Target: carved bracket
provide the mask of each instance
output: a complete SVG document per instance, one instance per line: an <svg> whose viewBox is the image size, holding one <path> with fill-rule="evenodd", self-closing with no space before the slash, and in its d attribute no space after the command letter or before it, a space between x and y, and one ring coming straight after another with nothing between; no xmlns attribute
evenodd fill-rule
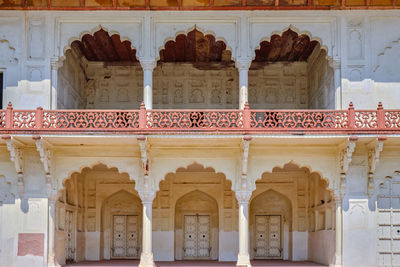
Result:
<svg viewBox="0 0 400 267"><path fill-rule="evenodd" d="M48 196L52 197L53 195L57 194L57 188L53 188L52 179L52 164L51 162L53 154L53 146L47 141L39 136L34 136L33 138L35 141L36 146L37 150L39 153L40 157L40 161L42 162L46 177L46 184Z"/></svg>
<svg viewBox="0 0 400 267"><path fill-rule="evenodd" d="M18 191L19 195L22 199L24 191L24 172L23 168L24 160L23 148L25 145L21 142L15 139L14 137L8 135L6 136L2 136L2 137L6 142L7 148L10 154L10 159L14 164L18 179Z"/></svg>
<svg viewBox="0 0 400 267"><path fill-rule="evenodd" d="M338 194L342 197L344 196L346 183L346 175L349 167L352 160L353 153L355 150L356 146L356 142L359 138L355 136L353 136L348 138L348 139L344 144L340 151L339 155L340 167L340 180L339 187L335 190L338 190Z"/></svg>
<svg viewBox="0 0 400 267"><path fill-rule="evenodd" d="M238 187L240 191L244 191L248 190L248 183L247 179L248 167L248 160L250 144L252 138L251 136L247 136L242 139L241 146L241 172L240 183Z"/></svg>
<svg viewBox="0 0 400 267"><path fill-rule="evenodd" d="M137 138L140 149L141 157L142 167L144 171L145 175L147 175L149 170L149 162L148 158L149 144L147 138L147 137L142 136L144 137L139 137Z"/></svg>
<svg viewBox="0 0 400 267"><path fill-rule="evenodd" d="M383 143L387 138L383 136L377 138L373 141L367 145L368 151L368 164L369 168L368 177L368 196L372 196L374 189L374 178L376 169L378 165L380 159L380 155L383 149Z"/></svg>

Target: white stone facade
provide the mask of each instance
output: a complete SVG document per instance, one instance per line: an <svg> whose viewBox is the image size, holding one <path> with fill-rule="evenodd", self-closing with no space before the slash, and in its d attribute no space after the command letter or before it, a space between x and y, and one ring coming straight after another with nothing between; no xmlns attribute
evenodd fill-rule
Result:
<svg viewBox="0 0 400 267"><path fill-rule="evenodd" d="M372 134L358 136L338 135L258 135L251 137L217 134L149 135L145 137L131 134L98 134L94 133L41 135L19 133L1 136L0 145L0 266L59 266L70 260L76 261L118 258L140 258L140 266L153 266L154 260L211 259L222 261L237 261L238 266L250 266L250 259L273 258L297 261L309 260L332 266L399 266L399 207L400 136L395 134L384 137ZM143 100L148 109L199 108L242 108L247 100L253 108L294 109L345 109L352 100L357 109L375 109L379 101L388 109L400 109L399 37L400 13L395 10L380 11L159 11L155 12L133 11L64 12L60 11L0 11L0 70L4 76L3 109L10 100L16 109L34 109L40 106L46 109L137 109ZM179 33L186 33L195 28L225 42L234 62L225 70L200 70L189 64L156 66L159 51ZM104 66L99 63L77 61L70 49L71 43L87 33L93 33L102 28L132 42L140 62L137 66ZM289 29L319 41L321 50L311 62L275 63L257 71L248 68L261 41ZM197 239L205 238L203 245L190 245L184 231L191 221ZM118 252L119 241L129 244L130 251ZM118 223L124 224L123 241L118 240ZM264 241L262 234L271 234L276 239ZM264 220L265 229L255 227ZM85 80L83 70L92 81Z"/></svg>

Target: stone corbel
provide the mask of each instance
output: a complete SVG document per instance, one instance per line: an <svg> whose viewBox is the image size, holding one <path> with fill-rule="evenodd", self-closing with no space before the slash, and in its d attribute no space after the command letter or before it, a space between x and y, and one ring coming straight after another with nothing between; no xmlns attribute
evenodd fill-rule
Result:
<svg viewBox="0 0 400 267"><path fill-rule="evenodd" d="M1 137L6 141L7 148L10 154L10 159L14 164L15 169L17 173L18 181L18 193L21 199L22 197L23 199L24 189L24 171L23 167L24 163L24 157L23 148L25 145L21 142L17 140L13 137L8 135L4 136Z"/></svg>
<svg viewBox="0 0 400 267"><path fill-rule="evenodd" d="M248 160L250 144L252 137L250 136L246 136L242 139L241 146L241 180L239 186L239 190L241 191L245 191L249 190L248 182L247 178L248 168Z"/></svg>
<svg viewBox="0 0 400 267"><path fill-rule="evenodd" d="M378 137L373 141L367 145L368 151L368 164L369 168L368 177L368 196L370 196L373 194L374 186L374 178L376 169L378 165L380 159L380 155L383 149L383 144L386 139L387 139L385 136L382 136Z"/></svg>
<svg viewBox="0 0 400 267"><path fill-rule="evenodd" d="M141 158L141 165L144 173L142 186L138 193L143 203L148 202L152 202L155 196L155 192L152 187L149 175L149 161L148 157L149 153L149 147L150 147L148 142L147 137L143 136L137 138L140 150Z"/></svg>
<svg viewBox="0 0 400 267"><path fill-rule="evenodd" d="M53 153L52 151L53 147L49 142L39 136L34 136L33 138L35 141L36 146L37 150L39 153L40 157L40 161L42 162L46 177L46 182L47 192L49 196L53 195L55 193L52 186L52 166L51 161Z"/></svg>
<svg viewBox="0 0 400 267"><path fill-rule="evenodd" d="M250 66L252 62L252 59L250 58L238 58L235 62L235 67L239 70L237 71L245 70L249 70Z"/></svg>
<svg viewBox="0 0 400 267"><path fill-rule="evenodd" d="M352 160L353 153L356 147L356 142L359 138L355 136L352 136L348 138L348 139L343 145L341 149L339 154L340 166L340 179L339 188L337 188L338 191L341 198L343 197L345 193L346 179L346 175L349 167Z"/></svg>

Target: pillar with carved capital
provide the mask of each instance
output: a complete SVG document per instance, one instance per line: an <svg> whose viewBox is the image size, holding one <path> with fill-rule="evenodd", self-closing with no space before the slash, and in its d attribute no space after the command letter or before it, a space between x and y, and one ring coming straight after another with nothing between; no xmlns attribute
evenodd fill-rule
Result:
<svg viewBox="0 0 400 267"><path fill-rule="evenodd" d="M48 198L48 249L47 266L52 267L61 267L61 266L57 261L55 257L55 239L56 241L55 232L56 223L55 216L55 210L56 196L52 196Z"/></svg>
<svg viewBox="0 0 400 267"><path fill-rule="evenodd" d="M143 230L142 239L142 252L140 258L140 262L139 267L151 267L155 266L153 257L152 248L152 203L155 197L155 192L150 190L140 191L139 194L142 200L143 210L143 221L142 232Z"/></svg>
<svg viewBox="0 0 400 267"><path fill-rule="evenodd" d="M238 200L239 206L239 250L238 257L237 266L243 266L249 267L251 266L249 252L249 214L248 210L249 202L251 195L251 191L237 191L236 194Z"/></svg>
<svg viewBox="0 0 400 267"><path fill-rule="evenodd" d="M251 59L249 58L240 58L236 60L235 65L239 72L239 109L244 109L245 103L249 102L248 101L248 73L251 63Z"/></svg>
<svg viewBox="0 0 400 267"><path fill-rule="evenodd" d="M58 76L58 70L61 66L62 68L62 61L58 59L60 58L54 57L55 58L51 58L51 83L50 87L49 104L49 109L56 109L57 107L57 96Z"/></svg>
<svg viewBox="0 0 400 267"><path fill-rule="evenodd" d="M146 109L152 109L152 89L153 71L156 66L157 62L154 58L141 58L140 61L143 71L143 101L145 105Z"/></svg>
<svg viewBox="0 0 400 267"><path fill-rule="evenodd" d="M334 202L336 206L336 222L335 220L336 230L335 234L336 236L335 259L335 263L334 263L336 267L341 267L342 265L342 196L340 195L335 195L334 198Z"/></svg>

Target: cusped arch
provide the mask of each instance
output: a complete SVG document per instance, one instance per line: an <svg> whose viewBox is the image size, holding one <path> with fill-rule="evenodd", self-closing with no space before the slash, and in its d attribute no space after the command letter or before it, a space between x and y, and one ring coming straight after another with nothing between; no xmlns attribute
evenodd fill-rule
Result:
<svg viewBox="0 0 400 267"><path fill-rule="evenodd" d="M208 158L199 158L195 160L188 158L183 158L178 160L174 159L173 161L166 159L157 159L152 166L153 166L153 170L151 175L154 176L154 182L155 180L154 188L156 191L160 190L159 185L161 181L164 181L169 174L176 174L177 170L182 169L187 169L191 165L195 164L202 165L205 170L211 168L216 174L221 173L225 176L225 179L230 181L232 190L236 187L235 178L236 171L238 164L231 160L227 160L221 159L221 162L216 163L215 160Z"/></svg>
<svg viewBox="0 0 400 267"><path fill-rule="evenodd" d="M76 173L80 174L86 169L92 169L97 166L103 165L108 169L116 169L120 175L124 174L128 174L129 180L135 181L135 188L138 192L139 163L137 162L132 162L124 160L119 160L117 159L109 161L99 160L88 158L85 163L83 163L76 168L77 160L72 160L64 159L63 162L57 165L58 167L56 170L56 177L58 177L57 188L58 190L62 190L65 186L65 182L72 177L72 175Z"/></svg>
<svg viewBox="0 0 400 267"><path fill-rule="evenodd" d="M180 202L185 202L185 199L192 197L190 196L199 195L203 195L214 204L216 209L218 210L218 203L216 199L214 197L200 189L197 189L193 190L184 194L178 198L175 202L175 209Z"/></svg>
<svg viewBox="0 0 400 267"><path fill-rule="evenodd" d="M253 52L253 62L265 62L288 61L306 61L308 58L316 48L324 50L328 56L328 48L326 44L324 44L321 38L314 36L308 31L302 31L291 25L281 31L273 31L269 37L263 37L259 40L258 44Z"/></svg>
<svg viewBox="0 0 400 267"><path fill-rule="evenodd" d="M213 63L218 62L222 62L227 63L232 62L232 49L227 44L226 38L218 37L217 38L215 33L211 31L204 31L195 26L185 31L177 31L174 38L166 38L163 43L163 46L159 47L157 61L164 62L188 62L192 63L201 62L209 62Z"/></svg>
<svg viewBox="0 0 400 267"><path fill-rule="evenodd" d="M79 55L83 56L90 61L113 62L119 61L137 63L138 61L136 48L133 46L130 38L123 36L117 31L113 30L111 31L100 25L93 28L89 31L84 31L80 32L79 37L71 37L63 48L61 58L63 62L66 58L66 54L68 50L73 50L77 51Z"/></svg>
<svg viewBox="0 0 400 267"><path fill-rule="evenodd" d="M310 175L314 174L318 175L319 179L323 180L327 185L326 188L330 193L333 193L335 189L334 186L335 186L328 177L324 176L322 171L318 169L313 169L310 165L306 164L302 164L296 161L292 160L290 161L282 164L270 165L270 167L256 170L255 177L253 181L252 182L253 191L255 190L256 182L260 180L261 180L263 175L268 173L272 173L277 169L285 169L286 166L292 165L296 166L297 169L307 169Z"/></svg>

